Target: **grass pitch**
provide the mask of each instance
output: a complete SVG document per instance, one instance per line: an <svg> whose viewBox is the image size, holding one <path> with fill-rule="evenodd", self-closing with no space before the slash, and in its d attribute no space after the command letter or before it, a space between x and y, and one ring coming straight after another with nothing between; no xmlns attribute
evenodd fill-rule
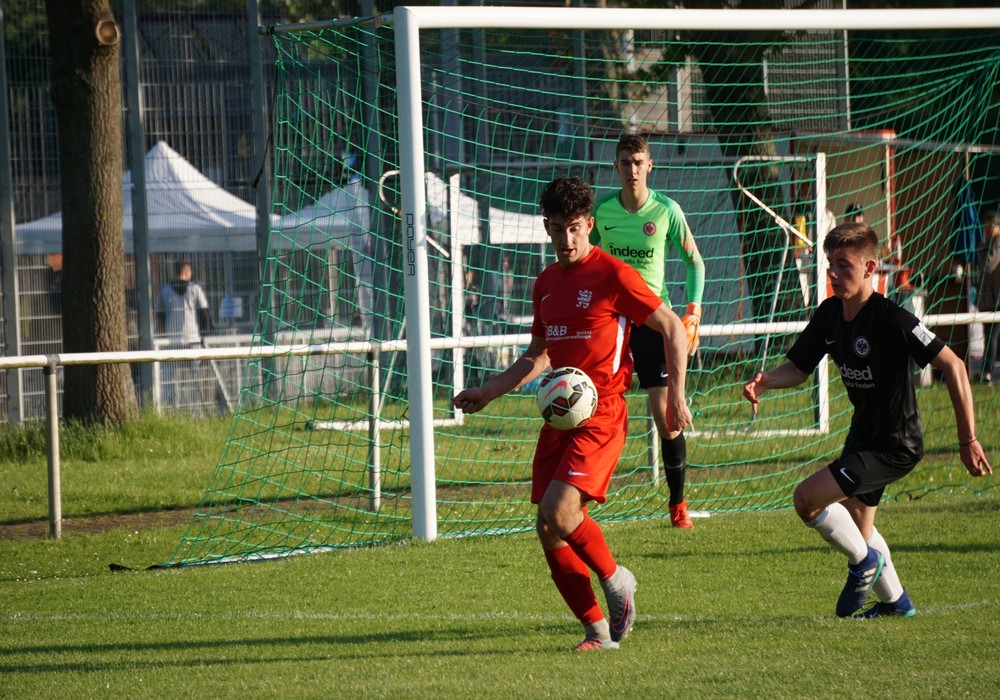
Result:
<svg viewBox="0 0 1000 700"><path fill-rule="evenodd" d="M924 488L882 505L878 523L918 612L914 619L838 620L832 612L846 573L845 562L788 510L720 514L697 522L694 531L676 531L660 519L613 524L604 530L614 553L638 576L638 623L618 652L572 654L582 632L556 591L532 533L419 542L302 556L264 563L111 573L111 562L140 569L172 558L229 431L226 422L146 418L142 424L109 434L71 427L63 433L64 528L62 540L46 540L45 458L38 427L6 428L0 440L0 698L189 697L223 698L288 697L494 698L521 697L833 698L996 697L1000 671L991 654L1000 631L1000 491L987 486L1000 476L975 481L978 489ZM953 423L929 434L929 463L954 443ZM994 418L980 415L980 433L989 441Z"/></svg>
<svg viewBox="0 0 1000 700"><path fill-rule="evenodd" d="M620 562L637 573L639 621L618 652L570 653L582 632L556 592L534 537L530 534L422 542L294 557L276 562L111 573L109 562L143 566L168 560L184 527L115 528L96 534L68 534L58 541L34 538L0 540L0 697L66 698L183 696L214 697L751 697L994 697L1000 684L1000 666L992 662L991 649L1000 634L1000 501L993 495L933 496L918 501L886 503L879 519L903 581L919 611L914 619L838 620L832 611L846 572L845 562L788 511L728 514L697 521L695 531L675 531L659 520L608 525L606 535Z"/></svg>

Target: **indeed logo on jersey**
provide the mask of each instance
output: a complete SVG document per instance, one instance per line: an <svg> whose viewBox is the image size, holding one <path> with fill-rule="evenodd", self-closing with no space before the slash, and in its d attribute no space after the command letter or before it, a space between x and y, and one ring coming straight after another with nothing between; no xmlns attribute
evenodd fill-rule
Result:
<svg viewBox="0 0 1000 700"><path fill-rule="evenodd" d="M654 256L654 249L640 249L629 246L620 246L608 243L606 248L607 252L614 256L629 262L634 267L639 268L648 267Z"/></svg>
<svg viewBox="0 0 1000 700"><path fill-rule="evenodd" d="M845 363L838 366L844 385L849 388L866 389L874 388L875 384L872 370L870 365L862 369L849 368Z"/></svg>

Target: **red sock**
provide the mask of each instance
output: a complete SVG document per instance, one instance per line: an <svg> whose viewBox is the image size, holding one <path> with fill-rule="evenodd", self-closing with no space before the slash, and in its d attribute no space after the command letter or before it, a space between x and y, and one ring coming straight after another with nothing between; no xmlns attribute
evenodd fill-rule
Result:
<svg viewBox="0 0 1000 700"><path fill-rule="evenodd" d="M600 526L585 513L583 522L565 540L587 567L598 575L599 580L604 581L613 575L617 567L615 560L607 544Z"/></svg>
<svg viewBox="0 0 1000 700"><path fill-rule="evenodd" d="M551 572L552 578L558 590L574 615L585 625L601 620L604 616L591 585L590 571L570 547L561 547L554 550L545 550L544 553Z"/></svg>

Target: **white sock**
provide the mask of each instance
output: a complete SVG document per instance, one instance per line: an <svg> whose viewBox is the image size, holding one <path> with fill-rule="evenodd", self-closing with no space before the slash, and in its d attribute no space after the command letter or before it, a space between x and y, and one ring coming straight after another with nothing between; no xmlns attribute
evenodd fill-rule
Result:
<svg viewBox="0 0 1000 700"><path fill-rule="evenodd" d="M585 637L588 639L610 639L610 630L608 621L603 618L600 620L585 626Z"/></svg>
<svg viewBox="0 0 1000 700"><path fill-rule="evenodd" d="M600 582L604 590L618 591L625 585L626 579L625 571L621 566L617 566L615 572L607 579Z"/></svg>
<svg viewBox="0 0 1000 700"><path fill-rule="evenodd" d="M878 598L882 601L888 603L896 602L902 595L904 591L892 561L890 552L887 543L880 533L873 526L872 535L867 544L872 548L883 554L885 560L884 567L880 576L873 585L873 590Z"/></svg>
<svg viewBox="0 0 1000 700"><path fill-rule="evenodd" d="M868 547L860 531L854 522L846 508L839 503L835 503L830 505L813 520L805 524L816 530L821 537L830 544L833 548L847 556L850 564L857 564L863 561L867 555Z"/></svg>

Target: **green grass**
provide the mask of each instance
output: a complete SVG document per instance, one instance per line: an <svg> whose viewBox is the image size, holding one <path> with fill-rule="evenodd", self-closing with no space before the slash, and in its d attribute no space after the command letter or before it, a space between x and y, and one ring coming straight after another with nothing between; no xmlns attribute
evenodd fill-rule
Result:
<svg viewBox="0 0 1000 700"><path fill-rule="evenodd" d="M265 563L110 573L111 561L137 567L167 560L183 528L117 529L94 535L65 535L62 540L0 540L0 696L5 697L434 697L881 697L995 697L1000 671L990 655L1000 627L1000 498L968 495L884 505L878 522L918 611L916 618L869 621L837 620L832 611L845 574L844 561L789 511L721 515L698 521L695 531L674 531L658 520L608 525L606 535L619 560L633 569L639 582L637 626L618 652L576 655L568 651L582 635L555 590L534 537L530 534L421 542L312 555Z"/></svg>
<svg viewBox="0 0 1000 700"><path fill-rule="evenodd" d="M139 422L111 432L67 424L61 431L63 531L90 527L86 518L193 508L201 502L210 483L212 498L284 499L285 504L298 493L317 494L350 515L333 535L301 527L287 541L284 526L274 528L275 541L309 544L364 544L408 534L410 472L405 430L384 431L382 457L383 504L377 520L396 523L388 536L367 509L365 434L307 430L302 413L270 404L235 421L147 415ZM774 440L753 433L786 415L810 414L808 391L773 394L750 432L706 437L693 432L689 444L688 498L694 508L709 508L716 512L787 507L795 482L840 451L847 403L842 390L834 391L831 404L832 433ZM530 396L511 395L492 418L470 417L462 427L438 430L435 447L439 502L439 533L455 534L488 526L519 529L533 521L526 495L537 422ZM911 499L937 493L985 495L993 489L994 479L970 479L957 459L954 419L946 389L939 385L919 391L926 432L927 455L915 472L888 490L892 498ZM46 525L48 505L43 428L38 425L0 429L0 523L33 523L36 531ZM652 482L648 466L644 396L634 391L630 396L633 430L611 486L614 495L598 515L619 520L645 517L667 509L660 487ZM696 410L731 410L745 420L750 410L726 374L692 383ZM991 387L975 386L980 438L991 457L997 445L990 427L1000 420L1000 406ZM213 531L200 529L197 537L211 538Z"/></svg>
<svg viewBox="0 0 1000 700"><path fill-rule="evenodd" d="M139 421L114 430L70 424L61 426L60 435L62 511L65 517L153 511L195 506L199 503L223 447L229 428L229 420L172 414L165 416L147 414ZM4 426L0 434L0 523L22 522L47 518L48 511L47 474L44 426L38 422L20 426Z"/></svg>
<svg viewBox="0 0 1000 700"><path fill-rule="evenodd" d="M639 581L639 622L618 653L569 654L581 632L554 588L533 534L447 539L302 556L266 563L111 573L111 562L139 569L171 560L187 525L160 522L157 511L198 505L231 428L226 421L146 416L139 423L112 432L67 425L62 432L64 525L62 540L24 537L11 523L43 522L47 516L44 435L40 426L8 427L0 435L0 567L0 697L190 696L213 697L816 697L994 697L1000 684L1000 667L988 658L1000 629L1000 495L981 480L982 489L926 489L916 500L887 502L878 523L890 543L902 578L919 610L915 619L868 622L836 619L832 610L844 578L844 561L787 510L714 515L689 532L672 531L661 519L607 525L608 540L621 562L635 570ZM951 452L947 397L930 391L921 398L930 427L928 466ZM961 468L940 466L929 472L939 484L962 479ZM104 515L101 527L85 533L86 515Z"/></svg>

